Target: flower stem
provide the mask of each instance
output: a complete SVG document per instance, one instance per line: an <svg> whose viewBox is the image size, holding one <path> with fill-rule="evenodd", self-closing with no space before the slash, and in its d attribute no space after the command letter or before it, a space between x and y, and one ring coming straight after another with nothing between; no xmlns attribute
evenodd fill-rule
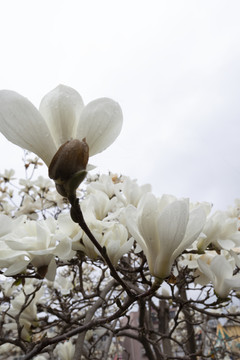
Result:
<svg viewBox="0 0 240 360"><path fill-rule="evenodd" d="M96 239L89 228L85 221L80 207L79 200L74 193L68 197L68 199L71 205L71 212L70 210L71 217L73 221L79 224L79 225L89 238L93 244L97 249L108 266L110 270L111 276L120 283L130 297L134 297L135 296L127 285L118 274L113 265L107 254L107 252L106 248L101 246Z"/></svg>

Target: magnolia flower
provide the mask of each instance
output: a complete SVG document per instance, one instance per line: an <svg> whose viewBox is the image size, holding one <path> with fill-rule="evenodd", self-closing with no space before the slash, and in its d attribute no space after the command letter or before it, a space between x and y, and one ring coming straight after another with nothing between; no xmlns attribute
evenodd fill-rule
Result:
<svg viewBox="0 0 240 360"><path fill-rule="evenodd" d="M105 247L108 255L110 259L114 266L117 266L118 260L125 254L129 252L133 245L134 239L132 238L128 240L128 234L127 230L123 225L115 223L104 234L102 240L101 245Z"/></svg>
<svg viewBox="0 0 240 360"><path fill-rule="evenodd" d="M93 193L91 193L82 201L81 205L84 216L84 217L88 222L89 223L104 220L108 216L109 212L113 212L115 209L117 200L114 196L111 200L104 192L97 190Z"/></svg>
<svg viewBox="0 0 240 360"><path fill-rule="evenodd" d="M3 174L1 173L0 172L0 177L3 177L4 181L7 182L8 182L15 179L14 177L15 171L12 169L8 170L5 170Z"/></svg>
<svg viewBox="0 0 240 360"><path fill-rule="evenodd" d="M148 192L151 192L151 185L147 184L140 186L137 184L136 180L133 180L128 177L124 176L122 179L122 182L117 184L115 188L115 193L119 200L126 206L129 204L131 204L137 207L138 203L143 195Z"/></svg>
<svg viewBox="0 0 240 360"><path fill-rule="evenodd" d="M60 271L58 271L54 281L54 288L61 292L62 295L66 295L70 293L70 292L73 288L73 285L74 273L70 271L67 270L69 269L63 269Z"/></svg>
<svg viewBox="0 0 240 360"><path fill-rule="evenodd" d="M56 230L56 221L50 217L45 220L39 221L27 221L13 233L9 234L4 240L8 247L14 252L12 256L16 256L15 253L19 252L19 256L25 255L23 259L12 264L4 274L8 276L14 275L24 270L30 262L37 269L39 274L43 277L45 276L48 280L53 281L56 273L56 267L55 256L58 256L60 259L65 260L71 259L75 253L72 250L72 242L68 237L62 234L55 234Z"/></svg>
<svg viewBox="0 0 240 360"><path fill-rule="evenodd" d="M58 355L60 360L72 360L74 355L75 349L75 344L74 346L70 339L69 341L65 341L64 343L59 343L56 347L55 351L54 352Z"/></svg>
<svg viewBox="0 0 240 360"><path fill-rule="evenodd" d="M130 233L134 237L141 247L146 256L151 274L158 278L163 279L170 275L172 265L175 259L197 239L205 223L206 215L204 208L200 206L194 209L189 214L189 204L188 200L176 200L172 197L165 195L158 201L156 197L151 193L147 193L141 199L137 208L129 205L126 210L126 223Z"/></svg>
<svg viewBox="0 0 240 360"><path fill-rule="evenodd" d="M90 230L98 242L101 246L106 248L107 255L115 267L116 266L121 257L128 252L129 252L133 245L133 239L128 239L128 233L125 227L119 223L99 221L91 222L89 225ZM73 240L73 250L83 251L90 259L95 259L101 256L97 249L89 239L87 235L84 232L81 239L77 235Z"/></svg>
<svg viewBox="0 0 240 360"><path fill-rule="evenodd" d="M24 198L19 210L15 213L15 216L19 216L24 215L24 214L28 216L28 218L36 220L38 217L36 211L41 209L42 207L42 201L39 197L37 200L34 200L31 196L27 195Z"/></svg>
<svg viewBox="0 0 240 360"><path fill-rule="evenodd" d="M16 295L11 301L11 307L7 313L12 317L16 317L16 319L19 314L19 322L22 328L21 331L21 337L26 340L30 340L31 325L36 325L37 321L37 304L42 296L44 291L43 288L37 290L35 286L30 283L24 286L23 290ZM26 296L29 296L28 301L26 301ZM5 324L5 328L8 328L8 324ZM14 327L16 327L16 323L13 323ZM26 306L26 302L28 304L28 306Z"/></svg>
<svg viewBox="0 0 240 360"><path fill-rule="evenodd" d="M88 176L87 180L89 183L87 190L88 193L94 192L97 190L104 192L110 198L112 198L115 194L114 181L113 183L112 175L108 174L110 175L103 174L99 176L96 179L96 174L95 174L91 176Z"/></svg>
<svg viewBox="0 0 240 360"><path fill-rule="evenodd" d="M223 249L228 250L232 249L240 245L240 233L238 230L238 219L229 217L227 212L218 211L208 218L206 223L203 229L204 236L198 240L198 245L197 243L198 250L203 251L206 249L209 244L212 244L219 249Z"/></svg>
<svg viewBox="0 0 240 360"><path fill-rule="evenodd" d="M77 91L64 85L60 85L45 96L42 100L38 111L31 102L19 94L13 91L5 90L0 91L0 130L7 139L15 144L36 154L45 162L49 168L53 159L55 160L50 172L50 177L57 181L54 177L61 169L65 172L65 167L69 167L71 162L75 165L75 161L83 161L83 167L87 165L88 151L90 157L106 149L117 137L121 131L122 123L122 112L120 106L114 101L108 98L102 98L95 100L84 106L82 98ZM74 160L69 153L69 146L74 155ZM77 166L76 173L79 169L79 163ZM59 150L58 157L54 157ZM59 166L59 157L62 163ZM70 143L74 140L73 147ZM66 145L67 149L63 150Z"/></svg>
<svg viewBox="0 0 240 360"><path fill-rule="evenodd" d="M209 279L212 283L214 287L216 294L223 299L227 297L229 292L231 289L240 290L240 275L233 275L234 266L226 259L224 255L216 255L213 259L209 265L202 258L198 259L199 268Z"/></svg>

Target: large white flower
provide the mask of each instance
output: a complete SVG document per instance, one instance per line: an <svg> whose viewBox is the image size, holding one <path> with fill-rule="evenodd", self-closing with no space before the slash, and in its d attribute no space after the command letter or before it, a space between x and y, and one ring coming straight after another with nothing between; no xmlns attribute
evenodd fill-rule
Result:
<svg viewBox="0 0 240 360"><path fill-rule="evenodd" d="M38 221L27 221L14 232L5 237L4 241L12 252L9 251L9 257L11 256L10 260L16 257L15 253L19 252L20 261L14 261L4 274L8 276L14 275L24 270L31 261L33 266L37 268L40 275L45 276L48 280L53 281L56 273L56 267L55 256L56 256L63 260L71 259L75 254L72 250L72 244L70 239L62 234L55 234L56 230L56 221L50 217L45 220ZM0 265L3 261L0 256ZM24 260L20 257L24 255Z"/></svg>
<svg viewBox="0 0 240 360"><path fill-rule="evenodd" d="M39 110L27 99L14 91L4 90L0 91L0 130L7 139L15 144L36 154L43 159L48 167L60 146L70 139L77 139L81 141L85 138L89 148L89 156L92 156L102 151L110 145L117 137L121 131L122 123L122 112L120 106L114 101L108 98L102 98L95 100L84 106L83 101L78 92L71 88L63 85L59 85L42 99Z"/></svg>
<svg viewBox="0 0 240 360"><path fill-rule="evenodd" d="M126 210L126 224L131 234L137 241L146 255L151 274L158 278L163 279L170 274L172 265L175 259L196 240L204 225L206 218L206 214L204 209L201 205L189 212L189 204L188 200L176 200L172 197L164 195L159 201L153 194L147 193L141 199L137 208L129 205Z"/></svg>

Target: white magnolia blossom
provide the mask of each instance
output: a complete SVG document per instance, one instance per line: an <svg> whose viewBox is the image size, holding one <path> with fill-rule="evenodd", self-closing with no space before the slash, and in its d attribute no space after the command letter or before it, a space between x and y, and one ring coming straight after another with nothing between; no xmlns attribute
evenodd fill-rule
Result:
<svg viewBox="0 0 240 360"><path fill-rule="evenodd" d="M67 270L69 269L61 269L61 270L57 272L54 282L54 288L61 292L62 295L66 295L70 293L70 292L73 288L73 283L74 273L70 271Z"/></svg>
<svg viewBox="0 0 240 360"><path fill-rule="evenodd" d="M198 242L197 247L200 251L204 251L210 243L211 244L215 245L218 249L222 249L229 250L233 248L240 246L240 233L238 230L238 218L231 218L227 212L218 211L208 218L206 223L202 231L204 235Z"/></svg>
<svg viewBox="0 0 240 360"><path fill-rule="evenodd" d="M37 220L38 216L36 212L36 211L42 209L42 202L40 198L39 198L36 200L35 200L30 196L26 194L21 205L19 210L15 213L16 216L20 216L25 214L28 215L28 218Z"/></svg>
<svg viewBox="0 0 240 360"><path fill-rule="evenodd" d="M132 248L133 243L133 239L128 239L128 233L125 227L121 224L112 222L96 221L94 224L93 220L89 225L90 230L100 245L106 247L107 254L114 266L116 266L120 258ZM101 256L97 249L93 244L84 232L81 239L73 239L73 249L81 251L85 253L89 258L94 259Z"/></svg>
<svg viewBox="0 0 240 360"><path fill-rule="evenodd" d="M42 176L38 176L38 178L34 181L33 182L35 186L39 187L42 191L46 192L50 189L54 187L54 185L53 180L52 182L49 178L45 178Z"/></svg>
<svg viewBox="0 0 240 360"><path fill-rule="evenodd" d="M5 170L4 173L0 173L0 177L3 177L4 181L7 182L8 182L15 179L14 177L15 173L15 170L13 169L9 169L11 170Z"/></svg>
<svg viewBox="0 0 240 360"><path fill-rule="evenodd" d="M56 346L55 352L58 356L60 360L72 360L74 355L75 347L71 341L71 340L60 343Z"/></svg>
<svg viewBox="0 0 240 360"><path fill-rule="evenodd" d="M29 281L23 288L11 301L11 307L7 313L13 317L15 317L20 313L19 322L22 327L21 333L21 337L26 340L30 340L30 330L32 325L36 325L37 319L37 304L42 296L44 291L43 288L37 291L35 286ZM13 330L16 329L16 323L10 323L5 325L5 327ZM27 301L28 305L26 308L26 302Z"/></svg>
<svg viewBox="0 0 240 360"><path fill-rule="evenodd" d="M164 195L159 201L152 193L147 193L140 201L137 208L129 205L126 210L126 224L131 234L138 242L146 256L151 274L158 278L163 279L170 275L172 265L175 259L196 240L203 228L206 218L206 214L204 208L200 206L194 209L189 214L189 204L188 200L176 200L171 196Z"/></svg>
<svg viewBox="0 0 240 360"><path fill-rule="evenodd" d="M133 180L128 177L124 176L122 180L122 182L117 184L116 187L115 193L118 198L123 204L125 206L129 205L127 204L131 204L136 207L137 207L138 204L141 198L145 193L150 192L151 192L151 185L147 184L140 186L137 184L136 180Z"/></svg>
<svg viewBox="0 0 240 360"><path fill-rule="evenodd" d="M117 223L112 225L112 227L107 229L107 230L104 234L101 242L101 246L105 246L109 257L114 266L117 266L118 260L125 254L129 252L133 245L133 243L134 239L132 238L128 240L128 234L127 229L122 225Z"/></svg>
<svg viewBox="0 0 240 360"><path fill-rule="evenodd" d="M82 98L77 91L69 87L63 85L59 85L42 99L39 110L27 99L14 91L6 90L0 91L0 131L8 140L21 147L37 154L49 166L53 157L61 145L67 141L73 139L79 139L81 142L85 137L89 148L89 156L92 156L102 151L112 144L119 134L122 126L122 112L119 104L108 98L102 98L95 100L84 106Z"/></svg>
<svg viewBox="0 0 240 360"><path fill-rule="evenodd" d="M108 218L109 213L114 213L117 208L117 199L118 198L114 197L110 199L104 192L96 190L96 191L89 194L85 200L81 203L81 207L84 215L84 217L88 224L92 222L100 221L105 220L105 222Z"/></svg>
<svg viewBox="0 0 240 360"><path fill-rule="evenodd" d="M24 216L14 219L4 214L0 214L0 268L10 268L14 265L16 270L15 274L22 270L26 267L29 262L26 258L28 254L25 249L19 250L11 249L7 244L5 240L14 235L14 231L16 233L21 227L24 224L25 218Z"/></svg>
<svg viewBox="0 0 240 360"><path fill-rule="evenodd" d="M94 192L97 190L101 191L106 194L109 198L112 198L115 194L115 186L113 178L114 175L109 175L103 174L98 177L95 173L94 175L88 175L87 182L89 182L89 184L87 187L87 192L89 193Z"/></svg>
<svg viewBox="0 0 240 360"><path fill-rule="evenodd" d="M45 275L48 280L53 281L55 276L56 270L55 256L57 256L61 259L71 259L75 253L72 249L72 244L70 239L66 235L62 236L59 234L55 234L56 230L56 221L50 217L45 220L39 221L33 221L29 220L24 223L13 232L4 238L4 242L8 246L9 250L8 261L10 256L16 258L18 252L18 261L12 261L12 263L5 272L6 276L16 275L25 269L30 262L38 270L46 268L46 274L41 275ZM7 260L6 259L0 259L0 264ZM7 254L7 249L4 250Z"/></svg>
<svg viewBox="0 0 240 360"><path fill-rule="evenodd" d="M206 263L202 258L198 259L199 268L208 278L212 283L214 287L216 293L219 297L223 298L227 297L231 289L240 290L240 275L233 275L234 266L234 262L228 261L224 255L216 255L210 263Z"/></svg>

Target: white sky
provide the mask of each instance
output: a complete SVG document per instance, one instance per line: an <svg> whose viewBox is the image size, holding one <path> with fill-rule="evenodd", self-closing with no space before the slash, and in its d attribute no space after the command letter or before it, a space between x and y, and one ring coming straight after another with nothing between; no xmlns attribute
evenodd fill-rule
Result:
<svg viewBox="0 0 240 360"><path fill-rule="evenodd" d="M169 193L181 197L189 197L193 201L209 201L214 203L214 209L224 209L240 196L240 109L239 105L240 85L240 2L236 0L227 1L217 0L170 0L84 0L0 0L0 88L12 89L27 97L37 106L44 95L61 82L78 90L86 103L96 98L106 96L119 102L124 112L124 128L117 141L106 151L91 159L100 172L113 171L137 178L140 184L151 183L155 194ZM21 150L0 136L0 171L9 168L19 169L17 174L22 175Z"/></svg>

